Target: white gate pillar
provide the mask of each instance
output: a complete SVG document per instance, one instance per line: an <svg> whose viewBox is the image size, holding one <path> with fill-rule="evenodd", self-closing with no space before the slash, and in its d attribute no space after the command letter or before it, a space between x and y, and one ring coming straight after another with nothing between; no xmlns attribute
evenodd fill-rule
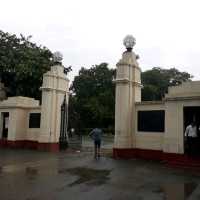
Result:
<svg viewBox="0 0 200 200"><path fill-rule="evenodd" d="M135 39L131 36L127 36L124 40L124 44L128 50L122 54L122 58L117 64L117 70L115 83L116 83L115 111L115 128L114 149L114 156L116 156L115 154L120 153L120 154L130 149L134 148L135 121L136 117L135 108L135 102L141 102L141 70L139 67L137 60L138 56L132 51L132 49L135 43Z"/></svg>
<svg viewBox="0 0 200 200"><path fill-rule="evenodd" d="M65 74L64 73L64 68L61 64L57 64L57 65L51 67L51 70L44 74L43 77L43 83L41 88L42 92L42 96L41 117L41 130L39 138L39 142L38 149L44 150L57 151L59 150L59 138L60 134L61 114L61 105L63 102L65 94L66 94L66 101L68 101L68 89L69 81ZM57 63L61 63L62 57L61 53L60 55L56 55L55 60Z"/></svg>

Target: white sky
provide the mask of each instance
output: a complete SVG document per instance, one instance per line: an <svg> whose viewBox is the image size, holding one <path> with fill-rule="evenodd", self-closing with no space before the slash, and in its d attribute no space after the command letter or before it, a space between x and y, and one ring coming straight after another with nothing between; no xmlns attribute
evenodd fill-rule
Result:
<svg viewBox="0 0 200 200"><path fill-rule="evenodd" d="M0 29L4 31L17 34L32 35L33 37L32 41L47 47L53 52L59 50L64 56L63 64L66 66L73 65L73 70L68 77L72 80L74 75L76 75L81 66L90 67L95 64L99 64L102 62L108 62L110 67L115 67L115 65L121 57L121 55L124 50L122 43L123 38L128 34L132 34L136 39L136 44L134 51L140 55L139 63L143 71L155 67L162 67L166 68L175 67L182 71L186 71L194 75L196 79L200 79L200 22L200 0L58 0L54 1L48 0L0 0Z"/></svg>

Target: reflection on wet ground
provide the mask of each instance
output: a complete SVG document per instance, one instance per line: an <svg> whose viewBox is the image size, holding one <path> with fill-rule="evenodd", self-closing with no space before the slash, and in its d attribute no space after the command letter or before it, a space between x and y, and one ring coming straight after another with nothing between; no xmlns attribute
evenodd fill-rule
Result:
<svg viewBox="0 0 200 200"><path fill-rule="evenodd" d="M37 169L31 167L27 167L26 170L26 174L35 175L37 175L38 171Z"/></svg>
<svg viewBox="0 0 200 200"><path fill-rule="evenodd" d="M95 169L83 167L75 167L77 168L66 169L62 169L58 171L59 174L63 174L67 173L78 176L79 178L75 181L73 183L69 184L69 186L73 186L79 184L85 183L95 185L101 185L105 183L106 183L107 180L109 180L109 177L108 177L111 171L112 170Z"/></svg>
<svg viewBox="0 0 200 200"><path fill-rule="evenodd" d="M2 172L10 173L11 172L15 172L21 170L21 166L17 165L6 165L8 166L3 166L2 168Z"/></svg>
<svg viewBox="0 0 200 200"><path fill-rule="evenodd" d="M104 199L111 200L133 200L131 199L140 200L180 200L189 199L195 200L200 199L200 171L196 172L177 169L170 169L157 162L144 161L135 159L133 160L114 160L103 155L100 160L96 161L93 157L93 152L80 150L82 151L78 153L74 152L70 153L48 154L44 154L40 152L36 153L31 151L24 155L24 151L16 151L8 152L6 162L4 158L6 152L0 150L0 199L21 200L36 200L43 199L52 200L57 199L62 200L69 199L80 200L85 199L90 200L100 200ZM14 157L21 155L21 159L13 161Z"/></svg>
<svg viewBox="0 0 200 200"><path fill-rule="evenodd" d="M35 179L37 174L38 174L38 170L32 167L27 167L25 171L26 175L27 175L28 179L33 180Z"/></svg>
<svg viewBox="0 0 200 200"><path fill-rule="evenodd" d="M163 193L165 198L163 199L170 200L184 200L188 198L193 192L196 189L197 185L195 182L187 182L189 183L169 184L164 185L156 192L159 193Z"/></svg>

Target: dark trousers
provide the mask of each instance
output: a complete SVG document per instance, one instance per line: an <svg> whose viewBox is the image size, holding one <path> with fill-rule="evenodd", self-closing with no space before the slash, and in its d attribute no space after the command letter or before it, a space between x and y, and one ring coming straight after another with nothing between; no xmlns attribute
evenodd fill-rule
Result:
<svg viewBox="0 0 200 200"><path fill-rule="evenodd" d="M195 137L187 137L187 151L188 155L196 155L197 153L197 138Z"/></svg>
<svg viewBox="0 0 200 200"><path fill-rule="evenodd" d="M95 158L100 156L100 151L101 141L99 140L95 140L94 142L94 146L95 150L94 148L95 152Z"/></svg>

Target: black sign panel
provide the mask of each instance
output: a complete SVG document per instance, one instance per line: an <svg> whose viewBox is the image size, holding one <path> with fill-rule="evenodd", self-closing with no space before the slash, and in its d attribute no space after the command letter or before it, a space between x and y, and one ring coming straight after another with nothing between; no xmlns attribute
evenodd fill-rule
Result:
<svg viewBox="0 0 200 200"><path fill-rule="evenodd" d="M138 131L147 132L164 132L165 130L165 111L163 110L155 110L151 111L138 111Z"/></svg>
<svg viewBox="0 0 200 200"><path fill-rule="evenodd" d="M29 128L40 128L41 113L30 113L29 118Z"/></svg>

